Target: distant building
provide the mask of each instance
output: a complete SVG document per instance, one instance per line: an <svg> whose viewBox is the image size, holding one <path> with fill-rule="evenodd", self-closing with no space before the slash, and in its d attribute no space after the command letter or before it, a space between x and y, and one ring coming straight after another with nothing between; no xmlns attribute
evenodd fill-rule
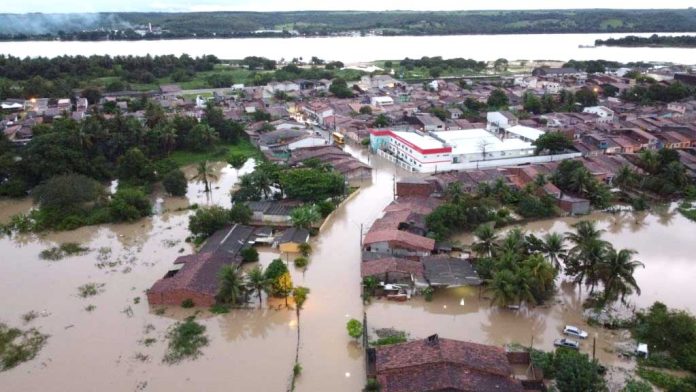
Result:
<svg viewBox="0 0 696 392"><path fill-rule="evenodd" d="M575 76L579 76L583 73L575 68L567 67L557 68L545 67L535 68L532 72L532 76L556 77Z"/></svg>

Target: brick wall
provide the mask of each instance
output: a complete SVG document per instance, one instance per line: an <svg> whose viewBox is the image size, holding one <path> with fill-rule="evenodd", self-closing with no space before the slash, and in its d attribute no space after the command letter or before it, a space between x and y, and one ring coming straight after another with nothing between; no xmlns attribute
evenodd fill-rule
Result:
<svg viewBox="0 0 696 392"><path fill-rule="evenodd" d="M209 307L215 304L215 297L205 294L197 293L185 290L173 290L162 293L156 293L148 292L147 295L148 301L150 305L167 305L180 306L185 299L190 299L194 302L195 306L202 307Z"/></svg>
<svg viewBox="0 0 696 392"><path fill-rule="evenodd" d="M424 182L422 183L398 182L396 185L396 192L398 197L427 197L431 196L434 191L433 184Z"/></svg>

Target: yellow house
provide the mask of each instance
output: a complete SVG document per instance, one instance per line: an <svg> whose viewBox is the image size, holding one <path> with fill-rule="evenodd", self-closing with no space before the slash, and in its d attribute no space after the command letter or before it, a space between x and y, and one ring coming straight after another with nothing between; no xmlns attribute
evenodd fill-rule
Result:
<svg viewBox="0 0 696 392"><path fill-rule="evenodd" d="M300 244L305 243L309 240L309 234L308 230L291 227L286 230L281 237L279 241L279 250L284 253L299 253L299 248Z"/></svg>

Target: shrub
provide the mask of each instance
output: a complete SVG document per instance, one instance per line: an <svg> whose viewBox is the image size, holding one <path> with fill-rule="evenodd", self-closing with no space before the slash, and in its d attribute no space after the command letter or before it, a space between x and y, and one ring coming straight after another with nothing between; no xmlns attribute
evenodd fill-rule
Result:
<svg viewBox="0 0 696 392"><path fill-rule="evenodd" d="M432 301L433 297L434 290L432 286L427 286L429 287L424 288L422 292L423 292L424 297L425 301L430 302Z"/></svg>
<svg viewBox="0 0 696 392"><path fill-rule="evenodd" d="M350 319L347 323L346 327L348 332L349 336L355 339L357 339L361 337L363 333L363 326L361 322L355 319Z"/></svg>
<svg viewBox="0 0 696 392"><path fill-rule="evenodd" d="M257 262L259 259L259 254L256 248L250 247L248 248L244 248L240 253L242 258L244 262Z"/></svg>
<svg viewBox="0 0 696 392"><path fill-rule="evenodd" d="M167 173L163 178L163 184L166 191L173 196L185 196L187 189L188 183L186 178L183 172L179 169L175 169Z"/></svg>
<svg viewBox="0 0 696 392"><path fill-rule="evenodd" d="M229 222L229 215L228 210L218 206L211 206L213 207L202 208L198 208L194 214L189 219L189 229L194 236L198 237L207 238L215 232L225 227Z"/></svg>
<svg viewBox="0 0 696 392"><path fill-rule="evenodd" d="M9 370L24 362L31 360L35 357L48 339L48 335L42 334L34 328L24 331L17 328L10 328L5 324L0 322L0 371Z"/></svg>
<svg viewBox="0 0 696 392"><path fill-rule="evenodd" d="M78 287L78 295L83 298L87 298L88 297L97 295L103 291L104 284L88 283Z"/></svg>
<svg viewBox="0 0 696 392"><path fill-rule="evenodd" d="M298 376L300 375L303 369L300 363L295 363L293 367L293 376L297 377Z"/></svg>
<svg viewBox="0 0 696 392"><path fill-rule="evenodd" d="M309 262L309 260L305 257L299 257L294 260L294 264L296 268L306 268Z"/></svg>
<svg viewBox="0 0 696 392"><path fill-rule="evenodd" d="M145 216L149 216L152 211L152 206L147 196L140 190L133 188L120 188L114 195L110 204L109 205L109 209L111 216L114 221L122 221L131 222Z"/></svg>
<svg viewBox="0 0 696 392"><path fill-rule="evenodd" d="M193 308L195 305L194 301L190 298L189 298L182 300L181 307L184 308Z"/></svg>
<svg viewBox="0 0 696 392"><path fill-rule="evenodd" d="M187 358L194 359L202 355L201 348L207 345L209 341L205 335L206 327L195 322L193 317L189 317L185 321L174 324L169 330L166 336L169 341L168 348L163 361L170 364L178 363Z"/></svg>

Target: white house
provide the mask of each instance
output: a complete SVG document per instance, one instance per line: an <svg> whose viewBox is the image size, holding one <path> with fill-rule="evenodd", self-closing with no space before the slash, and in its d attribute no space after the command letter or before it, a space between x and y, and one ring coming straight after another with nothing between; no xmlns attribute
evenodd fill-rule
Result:
<svg viewBox="0 0 696 392"><path fill-rule="evenodd" d="M489 130L500 129L506 129L518 125L518 118L511 113L506 111L500 112L487 112L487 127Z"/></svg>
<svg viewBox="0 0 696 392"><path fill-rule="evenodd" d="M604 106L594 106L590 107L586 107L583 109L583 113L589 113L594 114L598 116L597 123L610 123L614 121L614 111Z"/></svg>
<svg viewBox="0 0 696 392"><path fill-rule="evenodd" d="M561 87L560 83L556 82L542 82L543 87L545 92L552 94L560 93Z"/></svg>
<svg viewBox="0 0 696 392"><path fill-rule="evenodd" d="M371 97L370 101L372 106L390 106L394 104L394 99L388 96L374 96L376 97Z"/></svg>

